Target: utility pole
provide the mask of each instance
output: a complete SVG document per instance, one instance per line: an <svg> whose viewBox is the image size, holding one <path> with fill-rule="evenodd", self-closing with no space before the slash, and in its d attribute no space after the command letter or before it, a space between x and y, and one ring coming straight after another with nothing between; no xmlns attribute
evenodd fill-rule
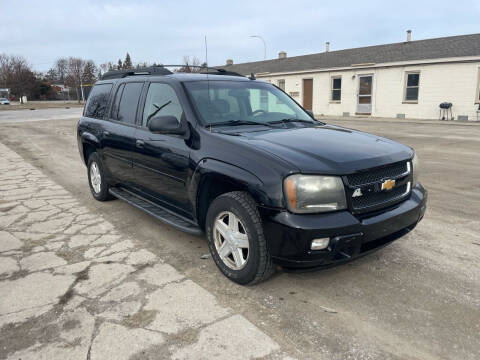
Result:
<svg viewBox="0 0 480 360"><path fill-rule="evenodd" d="M258 35L253 35L249 37L252 38L258 38L263 42L264 48L264 60L266 60L266 43L263 37Z"/></svg>
<svg viewBox="0 0 480 360"><path fill-rule="evenodd" d="M81 90L82 102L85 102L84 95L83 85L82 80L80 75L80 84Z"/></svg>

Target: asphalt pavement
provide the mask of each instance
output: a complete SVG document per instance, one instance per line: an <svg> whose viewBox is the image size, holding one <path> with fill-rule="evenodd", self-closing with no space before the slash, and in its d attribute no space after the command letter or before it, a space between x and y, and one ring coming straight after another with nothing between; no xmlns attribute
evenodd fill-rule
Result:
<svg viewBox="0 0 480 360"><path fill-rule="evenodd" d="M342 266L306 273L278 271L269 281L250 287L238 286L222 276L211 259L202 257L209 252L205 239L185 234L157 221L150 216L120 201L101 203L94 201L89 192L85 168L79 157L75 136L75 126L80 110L74 108L65 120L60 109L48 109L52 120L39 121L43 116L17 117L15 121L7 123L0 112L0 142L7 147L0 150L24 168L33 169L23 183L34 182L37 170L55 191L65 191L77 210L109 224L106 231L86 230L94 236L77 248L70 235L62 233L62 247L56 249L54 238L43 239L39 245L45 248L40 253L52 253L46 261L44 255L26 259L35 255L33 237L19 238L31 226L42 221L29 218L29 222L14 224L28 228L6 230L19 242L9 240L18 247L1 254L0 263L10 269L0 277L0 292L10 289L6 284L24 279L24 289L36 275L39 282L51 280L51 276L62 276L53 295L31 306L19 306L12 300L1 302L0 311L14 319L13 323L5 322L1 329L0 358L27 358L36 354L54 354L58 349L75 343L73 333L79 338L77 345L92 356L113 347L111 338L117 333L119 339L140 339L129 344L152 358L194 358L213 349L228 349L229 358L287 359L454 359L471 360L480 358L480 222L478 214L480 207L480 127L422 123L408 123L363 119L332 119L333 123L382 135L414 147L419 155L422 169L421 180L429 191L429 206L424 219L413 232L380 251ZM174 289L190 281L200 294L200 303L207 297L213 319L196 321L185 329L181 319L190 316L189 308L182 305L182 290ZM98 287L81 278L73 285L72 299L60 307L58 302L75 281L75 276L56 268L89 261L89 273L96 281L118 271L123 282ZM160 271L149 279L168 277L169 271L156 268L161 264L168 264L181 279L167 281L167 285L156 285L138 277L148 271ZM93 244L105 231L129 241L127 249L109 249L113 244ZM138 291L130 298L120 301L124 287L107 296L109 306L105 306L105 296L125 282ZM173 299L178 317L172 320L161 311L168 299ZM147 263L129 264L131 253L149 254ZM16 183L15 172L9 180L2 171L0 191ZM111 256L115 269L99 268L105 256ZM194 308L192 317L195 321L207 308ZM141 266L150 265L133 274L128 267ZM0 220L10 215L0 209ZM35 211L20 208L26 216ZM155 332L150 338L142 331ZM118 303L127 303L123 309L118 308ZM248 354L238 352L247 346ZM234 328L222 321L232 321ZM158 320L161 313L166 323ZM98 254L96 247L105 247Z"/></svg>
<svg viewBox="0 0 480 360"><path fill-rule="evenodd" d="M15 123L19 123L37 121L51 120L62 119L79 119L83 111L83 108L77 107L72 107L70 108L50 108L30 110L4 110L0 111L0 124Z"/></svg>

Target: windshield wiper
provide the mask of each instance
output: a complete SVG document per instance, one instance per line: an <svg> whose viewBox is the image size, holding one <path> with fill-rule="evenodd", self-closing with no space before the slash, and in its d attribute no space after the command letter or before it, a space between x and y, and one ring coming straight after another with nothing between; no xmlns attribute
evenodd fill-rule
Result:
<svg viewBox="0 0 480 360"><path fill-rule="evenodd" d="M231 126L250 125L259 125L268 127L272 126L268 123L258 122L247 120L230 120L228 121L220 122L208 124L207 127L226 126Z"/></svg>
<svg viewBox="0 0 480 360"><path fill-rule="evenodd" d="M311 120L307 120L291 118L286 118L279 120L269 121L268 124L277 124L291 122L299 122L304 123L315 124L316 122Z"/></svg>

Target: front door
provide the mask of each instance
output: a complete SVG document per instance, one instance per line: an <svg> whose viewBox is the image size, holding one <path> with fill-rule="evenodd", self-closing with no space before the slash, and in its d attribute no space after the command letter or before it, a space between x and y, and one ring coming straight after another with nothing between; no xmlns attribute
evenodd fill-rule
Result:
<svg viewBox="0 0 480 360"><path fill-rule="evenodd" d="M303 79L303 108L307 110L312 110L313 94L313 79Z"/></svg>
<svg viewBox="0 0 480 360"><path fill-rule="evenodd" d="M358 96L357 113L360 114L371 114L372 108L372 97L373 79L373 75L360 75L359 78Z"/></svg>
<svg viewBox="0 0 480 360"><path fill-rule="evenodd" d="M187 187L190 148L182 136L174 135L156 134L149 131L148 126L149 119L155 115L173 116L180 120L186 121L182 107L173 87L165 83L150 83L146 96L141 125L135 132L136 146L133 162L135 181L141 191L149 197L165 206L174 208L173 210L181 210L187 217L192 211L192 207L189 201Z"/></svg>

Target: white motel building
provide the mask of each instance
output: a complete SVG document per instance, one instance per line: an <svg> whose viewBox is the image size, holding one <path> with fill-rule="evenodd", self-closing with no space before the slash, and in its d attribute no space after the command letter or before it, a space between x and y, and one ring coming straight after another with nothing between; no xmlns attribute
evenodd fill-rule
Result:
<svg viewBox="0 0 480 360"><path fill-rule="evenodd" d="M223 69L246 75L253 73L257 79L270 82L281 88L307 109L311 110L317 115L344 116L365 116L422 119L435 119L444 118L449 120L472 121L480 121L480 34L464 35L412 41L408 30L405 42L333 51L329 51L329 42L322 53L290 57L284 51L280 52L277 59L238 64L229 59ZM440 112L439 103L452 103L451 110L446 114Z"/></svg>

